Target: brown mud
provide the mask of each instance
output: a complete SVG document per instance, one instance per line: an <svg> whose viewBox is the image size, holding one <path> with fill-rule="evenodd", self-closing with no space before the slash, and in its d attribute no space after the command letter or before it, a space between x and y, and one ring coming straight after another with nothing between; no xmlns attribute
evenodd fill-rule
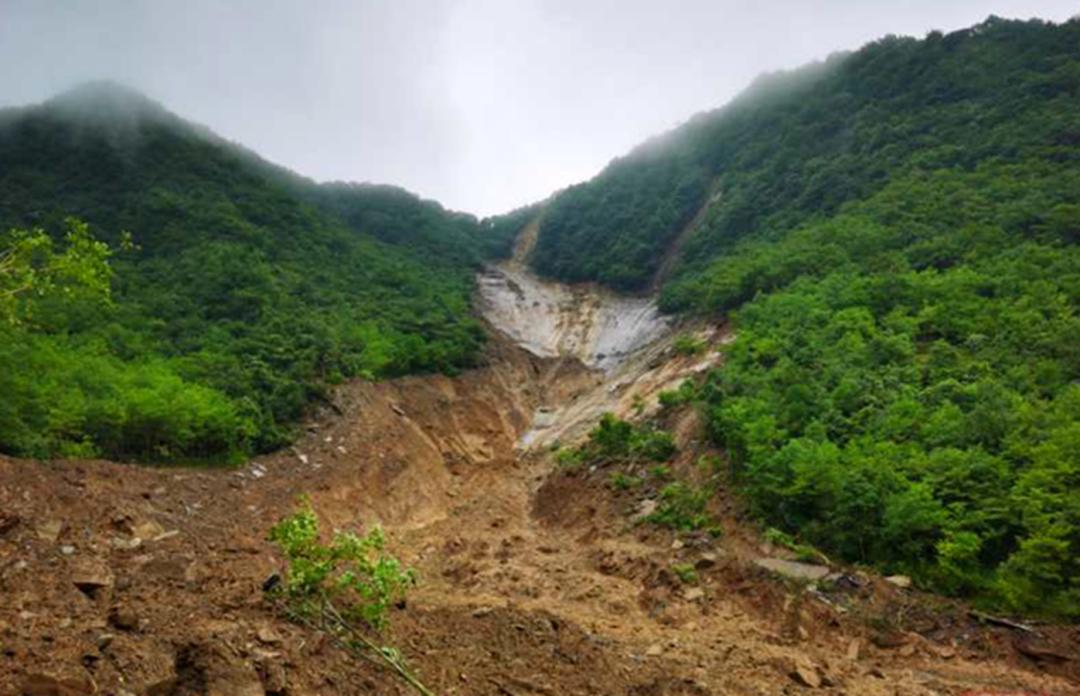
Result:
<svg viewBox="0 0 1080 696"><path fill-rule="evenodd" d="M495 338L482 367L457 377L429 376L344 385L334 395L334 408L314 415L296 446L233 470L160 469L99 461L28 461L0 458L0 694L303 695L411 693L397 678L336 648L329 640L277 617L260 587L281 564L265 534L303 492L309 494L327 529L362 529L381 523L394 550L422 579L405 607L394 611L385 641L398 647L426 683L438 694L688 696L820 693L859 695L999 693L1080 694L1076 627L1037 626L1033 633L978 622L960 605L896 586L872 574L836 567L831 584L807 585L775 575L754 563L763 556L784 558L787 552L767 546L728 490L720 490L713 509L725 534L681 536L634 520L656 495L656 485L621 493L608 487L609 470L560 471L551 448L581 439L602 411L660 419L677 434L681 453L673 468L685 476L704 476L694 462L709 451L694 412L658 413L655 395L721 360L719 353L679 357L664 338L605 373L570 358L542 358ZM698 329L713 347L728 339L723 326ZM687 585L671 568L694 566L697 580Z"/></svg>

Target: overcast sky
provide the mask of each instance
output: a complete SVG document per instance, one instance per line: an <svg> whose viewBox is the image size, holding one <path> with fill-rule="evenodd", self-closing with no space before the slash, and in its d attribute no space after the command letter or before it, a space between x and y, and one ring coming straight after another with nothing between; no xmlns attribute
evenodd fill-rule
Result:
<svg viewBox="0 0 1080 696"><path fill-rule="evenodd" d="M136 87L180 115L203 124L275 161L313 178L395 183L455 208L481 214L501 212L588 177L641 140L680 123L695 112L722 105L760 72L794 67L890 33L922 36L930 29L958 29L993 15L1064 20L1080 11L1076 0L757 0L753 2L720 0L292 0L182 0L0 0L0 106L36 102L81 81L108 78Z"/></svg>

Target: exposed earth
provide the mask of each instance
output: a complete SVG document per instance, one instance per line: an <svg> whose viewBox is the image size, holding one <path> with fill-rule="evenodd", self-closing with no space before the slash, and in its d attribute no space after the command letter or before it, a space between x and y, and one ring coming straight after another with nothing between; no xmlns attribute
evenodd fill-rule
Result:
<svg viewBox="0 0 1080 696"><path fill-rule="evenodd" d="M324 637L280 618L262 594L262 582L282 565L265 534L307 492L327 529L386 528L392 550L419 573L420 583L405 607L394 610L385 642L397 646L429 687L439 694L688 696L822 693L826 694L1080 694L1080 629L1067 626L1009 626L980 619L960 603L942 600L861 569L795 562L790 552L768 545L731 492L721 487L713 508L725 534L679 536L639 520L657 498L655 485L621 493L608 486L608 471L559 469L552 449L582 439L605 410L629 418L656 418L675 433L681 450L672 468L686 477L706 476L694 462L709 452L693 410L659 411L655 395L722 363L721 345L731 337L726 325L670 327L647 298L618 298L588 287L568 288L540 282L521 269L526 239L515 260L482 276L480 305L494 331L485 366L457 377L429 376L343 385L294 447L231 470L149 468L102 461L0 461L0 694L303 695L412 693L396 676L340 650ZM679 355L671 346L676 331L697 333L710 348L697 356ZM671 566L693 566L697 582L684 582Z"/></svg>

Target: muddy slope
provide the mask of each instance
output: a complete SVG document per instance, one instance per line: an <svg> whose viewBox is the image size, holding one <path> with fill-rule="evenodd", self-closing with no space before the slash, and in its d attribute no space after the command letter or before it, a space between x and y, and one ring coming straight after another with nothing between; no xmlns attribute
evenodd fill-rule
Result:
<svg viewBox="0 0 1080 696"><path fill-rule="evenodd" d="M724 522L725 536L681 538L633 520L656 494L654 488L618 494L608 487L606 470L563 472L553 463L552 445L581 439L602 411L655 414L655 393L720 362L720 352L678 357L666 328L602 368L585 364L575 342L546 358L497 337L487 355L488 366L454 378L430 376L344 385L334 397L334 408L315 416L295 447L230 471L143 468L102 461L41 462L0 460L0 694L306 695L410 693L395 678L338 650L320 636L279 619L264 599L260 584L280 563L264 535L300 493L309 493L328 528L361 530L377 522L386 527L393 550L420 572L421 583L406 607L395 611L386 641L399 647L428 684L441 694L523 695L612 694L635 696L798 693L813 690L836 694L959 694L982 690L1059 694L1077 693L1075 639L1069 628L1040 627L1035 635L975 624L960 607L927 604L931 600L870 576L839 572L852 587L829 593L783 578L756 565L762 555L783 559L784 551L765 547L732 498L721 491L715 512ZM674 469L692 477L698 455L707 453L693 413L656 414L678 434L682 452ZM731 337L721 325L694 329L716 349ZM675 564L696 568L697 582L688 585L671 570Z"/></svg>

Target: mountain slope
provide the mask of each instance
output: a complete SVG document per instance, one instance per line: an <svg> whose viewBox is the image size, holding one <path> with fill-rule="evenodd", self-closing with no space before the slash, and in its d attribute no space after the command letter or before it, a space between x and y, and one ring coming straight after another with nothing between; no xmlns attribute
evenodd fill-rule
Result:
<svg viewBox="0 0 1080 696"><path fill-rule="evenodd" d="M647 143L609 165L598 177L556 195L546 207L541 232L531 263L540 273L564 280L596 280L622 290L644 290L658 269L663 253L681 229L707 202L709 210L702 225L686 244L680 276L695 277L708 262L743 237L777 237L815 217L832 215L847 201L858 200L880 189L894 176L912 169L971 168L988 159L1013 159L1075 148L1080 121L1075 105L1080 69L1077 51L1080 23L1013 22L992 18L979 26L945 35L933 32L923 40L890 37L801 70L764 77L726 107L694 117L685 125ZM675 287L666 296L668 307L684 307L691 300Z"/></svg>
<svg viewBox="0 0 1080 696"><path fill-rule="evenodd" d="M5 328L0 345L5 363L31 366L31 374L1 376L9 407L0 412L0 450L18 454L97 453L113 457L161 460L228 457L285 443L292 423L327 382L358 374L377 376L424 370L451 370L472 364L483 335L469 308L473 268L480 257L480 229L474 217L448 212L402 191L376 188L320 187L176 117L144 97L114 85L94 83L39 106L9 111L0 116L0 229L37 226L59 235L67 215L87 220L95 234L115 247L129 230L137 247L115 255L114 307L57 308L30 327Z"/></svg>
<svg viewBox="0 0 1080 696"><path fill-rule="evenodd" d="M725 108L698 117L616 161L595 179L557 195L544 207L532 263L538 271L569 280L595 280L624 289L642 289L654 276L677 237L683 252L659 299L666 310L729 316L737 333L724 367L682 399L699 403L713 440L728 453L732 478L764 522L839 557L910 575L927 587L1015 611L1075 618L1080 608L1080 196L1080 20L1058 25L991 19L971 29L917 40L891 37L809 68L762 80ZM696 215L700 224L682 233Z"/></svg>

